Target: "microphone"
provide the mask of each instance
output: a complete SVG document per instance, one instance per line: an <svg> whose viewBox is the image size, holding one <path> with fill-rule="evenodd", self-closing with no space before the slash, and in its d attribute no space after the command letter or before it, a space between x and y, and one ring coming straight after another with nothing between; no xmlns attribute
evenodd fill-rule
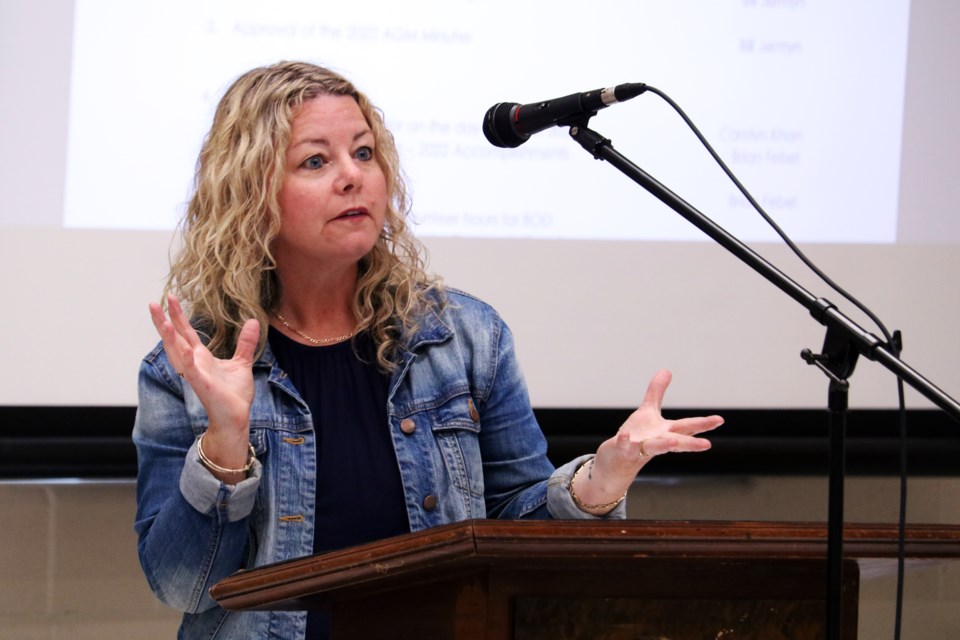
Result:
<svg viewBox="0 0 960 640"><path fill-rule="evenodd" d="M526 142L532 134L554 126L562 126L573 124L583 118L589 118L596 114L598 110L618 102L622 102L637 96L646 91L647 87L644 83L626 83L617 86L573 94L556 99L523 105L512 103L502 102L493 106L486 112L482 128L485 136L492 145L504 148L514 148Z"/></svg>

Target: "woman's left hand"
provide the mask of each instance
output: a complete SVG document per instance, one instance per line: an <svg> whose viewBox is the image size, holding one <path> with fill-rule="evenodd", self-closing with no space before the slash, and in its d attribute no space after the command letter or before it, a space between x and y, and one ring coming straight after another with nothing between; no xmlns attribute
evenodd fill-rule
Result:
<svg viewBox="0 0 960 640"><path fill-rule="evenodd" d="M672 420L664 419L661 414L663 398L672 378L670 371L662 370L655 374L648 386L644 400L637 410L631 414L614 436L601 444L587 474L579 474L571 488L583 505L607 505L615 502L625 493L641 468L656 456L673 452L698 452L710 449L711 443L698 435L718 427L724 422L720 416L695 417ZM589 509L585 511L604 513L602 509Z"/></svg>

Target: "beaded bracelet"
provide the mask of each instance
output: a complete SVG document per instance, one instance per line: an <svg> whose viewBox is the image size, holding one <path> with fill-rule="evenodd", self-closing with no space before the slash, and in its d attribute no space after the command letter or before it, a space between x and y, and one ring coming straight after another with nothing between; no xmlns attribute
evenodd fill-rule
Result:
<svg viewBox="0 0 960 640"><path fill-rule="evenodd" d="M197 450L201 463L210 470L216 472L224 474L246 474L252 469L256 459L256 452L252 444L248 443L249 449L249 457L247 463L244 467L237 469L231 469L219 466L210 460L205 454L202 447L202 441L205 433L199 437L197 444Z"/></svg>
<svg viewBox="0 0 960 640"><path fill-rule="evenodd" d="M568 488L571 498L578 508L585 511L590 511L611 510L622 502L627 496L626 490L621 497L614 501L603 504L586 504L582 502L575 492L573 486L576 479L580 473L588 464L592 467L594 460L593 459L581 465L574 474Z"/></svg>

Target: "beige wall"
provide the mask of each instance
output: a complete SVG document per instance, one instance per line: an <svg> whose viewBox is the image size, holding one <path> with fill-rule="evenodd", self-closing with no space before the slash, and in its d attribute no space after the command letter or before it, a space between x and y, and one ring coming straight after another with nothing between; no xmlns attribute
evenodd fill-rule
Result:
<svg viewBox="0 0 960 640"><path fill-rule="evenodd" d="M110 483L72 483L0 484L0 503L4 519L0 528L0 640L138 640L176 638L179 616L155 600L140 572L136 551L136 538L132 528L135 505L135 488L132 482Z"/></svg>
<svg viewBox="0 0 960 640"><path fill-rule="evenodd" d="M0 640L151 640L175 637L180 615L158 603L147 588L136 559L136 540L132 528L135 494L132 482L86 483L0 483L0 508L4 518L0 527ZM668 519L822 520L826 519L826 480L818 477L707 477L670 479L653 478L637 482L630 495L631 518ZM954 640L960 627L960 563L942 563L911 568L907 575L902 640ZM893 562L863 576L860 611L860 639L892 638L895 579ZM960 479L917 478L910 481L910 522L960 523ZM891 522L896 520L898 487L895 478L848 478L846 496L848 522Z"/></svg>

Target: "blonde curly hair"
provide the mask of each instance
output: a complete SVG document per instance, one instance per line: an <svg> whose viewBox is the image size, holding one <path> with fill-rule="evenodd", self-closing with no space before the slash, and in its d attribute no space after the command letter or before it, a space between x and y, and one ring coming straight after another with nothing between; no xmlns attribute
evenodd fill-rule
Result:
<svg viewBox="0 0 960 640"><path fill-rule="evenodd" d="M183 244L172 260L164 293L174 293L185 303L194 321L209 338L208 348L219 357L231 357L240 328L248 318L258 319L261 329L258 355L265 350L270 313L278 308L282 292L270 246L281 228L278 195L284 176L284 158L291 134L291 122L304 102L322 93L354 97L375 137L375 158L385 174L387 189L387 211L384 228L374 248L360 261L353 310L358 320L357 332L368 331L377 346L377 364L386 371L394 369L401 335L415 328L417 316L440 304L443 297L429 294L442 289L438 279L425 273L425 251L407 227L408 199L392 134L386 129L381 112L345 78L325 68L302 62L283 62L251 70L238 78L221 99L198 159L194 192L179 228Z"/></svg>

